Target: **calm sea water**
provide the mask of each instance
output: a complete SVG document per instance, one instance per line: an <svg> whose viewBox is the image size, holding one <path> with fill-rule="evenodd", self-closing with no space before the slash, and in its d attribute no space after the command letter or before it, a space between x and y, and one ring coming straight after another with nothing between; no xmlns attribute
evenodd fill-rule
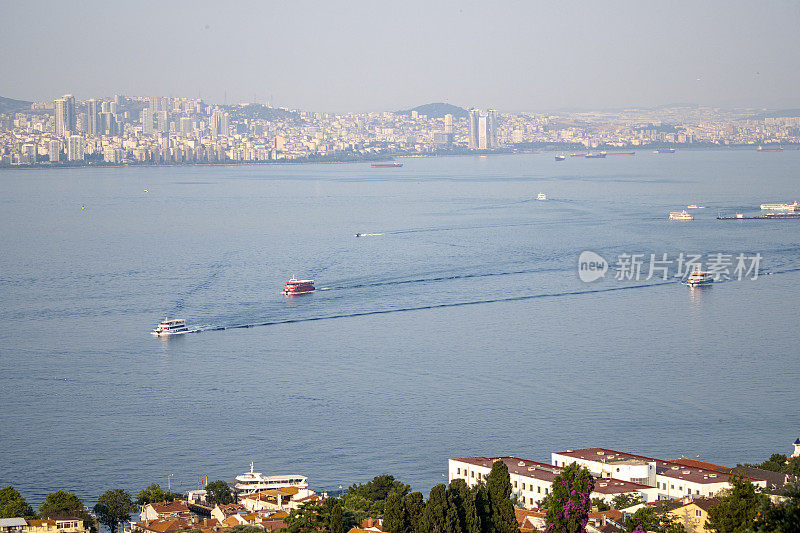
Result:
<svg viewBox="0 0 800 533"><path fill-rule="evenodd" d="M74 490L89 503L109 487L136 491L153 482L188 491L203 477L228 480L254 463L258 472L306 474L316 488L334 488L390 472L423 492L443 480L449 456L510 454L547 462L553 450L598 445L666 458L684 455L726 464L758 460L775 451L786 452L800 431L797 307L800 300L800 220L717 222L716 213L754 212L760 203L800 199L800 152L681 152L669 156L651 153L555 163L551 154L406 160L403 169L373 169L366 165L90 169L0 172L0 392L0 486L13 483L36 507L50 490ZM576 261L582 250L594 250L613 262L619 253L762 253L761 277L692 291L677 283L603 281L588 285L577 279ZM147 333L167 314L206 332L159 340ZM317 293L288 300L279 291L291 274L317 279ZM692 223L666 222L667 213L693 203L706 206ZM533 200L540 191L551 197L545 202Z"/></svg>

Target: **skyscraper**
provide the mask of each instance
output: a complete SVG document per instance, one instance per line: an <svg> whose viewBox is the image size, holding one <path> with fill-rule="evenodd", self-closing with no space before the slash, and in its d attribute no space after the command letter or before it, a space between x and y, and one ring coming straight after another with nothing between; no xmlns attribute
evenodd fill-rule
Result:
<svg viewBox="0 0 800 533"><path fill-rule="evenodd" d="M55 100L54 104L56 125L55 123L55 133L59 136L63 136L70 132L75 131L75 101L73 95L65 95L62 98Z"/></svg>
<svg viewBox="0 0 800 533"><path fill-rule="evenodd" d="M444 132L447 134L452 134L453 132L453 115L451 114L446 114L444 117Z"/></svg>
<svg viewBox="0 0 800 533"><path fill-rule="evenodd" d="M144 134L148 135L152 135L154 131L153 110L150 108L144 108L141 112L141 116L142 130Z"/></svg>
<svg viewBox="0 0 800 533"><path fill-rule="evenodd" d="M83 160L85 147L83 137L79 135L70 135L68 139L67 148L67 159L70 161L76 161Z"/></svg>
<svg viewBox="0 0 800 533"><path fill-rule="evenodd" d="M87 100L87 107L88 125L87 132L89 136L97 136L99 133L98 125L99 123L99 115L98 111L97 100L93 99Z"/></svg>
<svg viewBox="0 0 800 533"><path fill-rule="evenodd" d="M469 123L470 129L469 144L469 148L483 150L497 148L497 112L494 110L488 110L486 114L482 113L479 109L471 109L469 112Z"/></svg>

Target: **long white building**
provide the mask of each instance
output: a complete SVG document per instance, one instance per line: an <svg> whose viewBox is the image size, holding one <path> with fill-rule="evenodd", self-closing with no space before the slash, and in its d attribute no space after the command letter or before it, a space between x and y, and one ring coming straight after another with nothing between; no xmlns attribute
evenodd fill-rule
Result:
<svg viewBox="0 0 800 533"><path fill-rule="evenodd" d="M551 458L554 465L562 467L574 462L586 467L596 478L609 478L613 477L655 488L658 499L669 499L685 497L709 497L730 486L729 481L733 475L711 469L688 466L679 463L602 448L585 448L552 453ZM766 480L750 479L753 484L766 488Z"/></svg>

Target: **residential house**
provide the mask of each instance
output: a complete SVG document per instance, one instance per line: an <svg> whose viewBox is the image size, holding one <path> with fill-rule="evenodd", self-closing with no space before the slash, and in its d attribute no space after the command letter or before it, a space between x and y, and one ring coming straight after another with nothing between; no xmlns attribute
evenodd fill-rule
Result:
<svg viewBox="0 0 800 533"><path fill-rule="evenodd" d="M679 523L683 525L687 533L702 533L706 531L704 527L708 516L708 511L719 504L720 500L716 498L696 498L694 499L686 498L682 505L668 512L669 515L676 519Z"/></svg>

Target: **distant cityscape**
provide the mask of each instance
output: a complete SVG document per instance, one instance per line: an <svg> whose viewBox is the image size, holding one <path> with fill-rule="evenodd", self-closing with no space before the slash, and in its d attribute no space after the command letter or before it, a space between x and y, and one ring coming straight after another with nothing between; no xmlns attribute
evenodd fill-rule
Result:
<svg viewBox="0 0 800 533"><path fill-rule="evenodd" d="M623 149L655 147L745 147L794 145L800 143L800 110L768 111L761 109L723 109L684 104L645 109L587 112L536 113L467 109L444 103L429 104L405 111L335 114L304 111L253 103L214 105L197 98L115 96L81 101L69 94L50 102L28 102L0 98L0 166L66 166L148 164L155 165L379 160L398 156L550 150Z"/></svg>

